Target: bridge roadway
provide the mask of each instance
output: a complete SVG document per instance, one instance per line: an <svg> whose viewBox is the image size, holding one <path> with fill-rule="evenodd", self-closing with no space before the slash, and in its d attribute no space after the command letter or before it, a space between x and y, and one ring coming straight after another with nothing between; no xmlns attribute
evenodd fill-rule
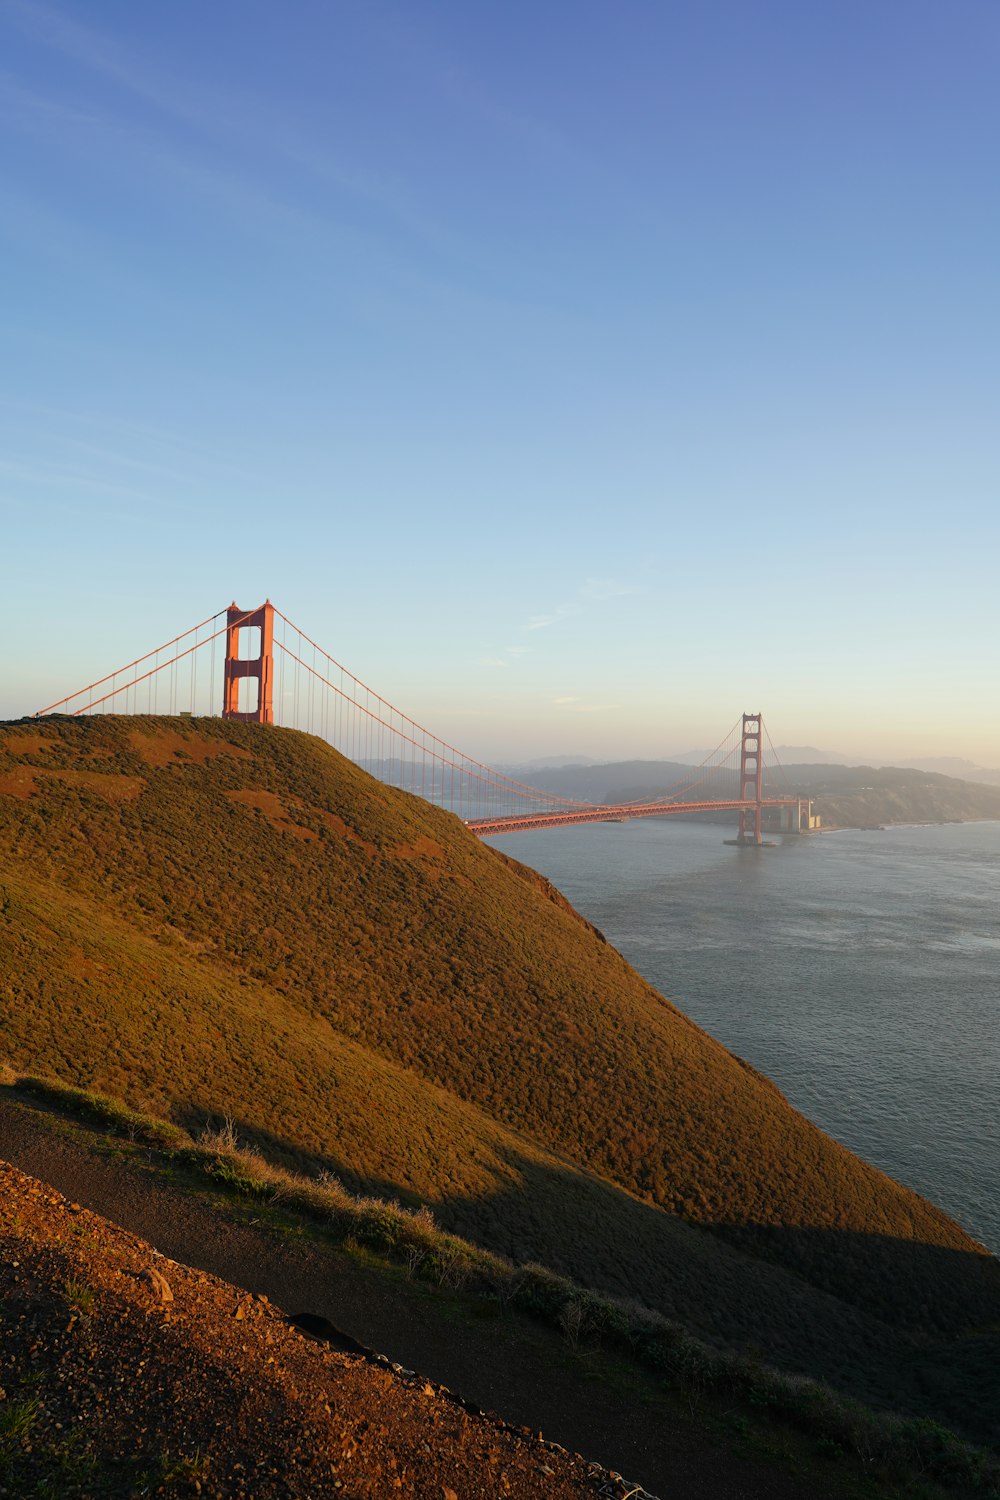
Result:
<svg viewBox="0 0 1000 1500"><path fill-rule="evenodd" d="M510 832L596 822L623 822L633 818L675 815L689 813L723 811L755 811L758 803L754 800L732 799L668 804L657 803L598 806L545 813L531 813L520 816L466 820L466 826L479 837ZM798 806L801 799L797 797L761 799L761 808Z"/></svg>

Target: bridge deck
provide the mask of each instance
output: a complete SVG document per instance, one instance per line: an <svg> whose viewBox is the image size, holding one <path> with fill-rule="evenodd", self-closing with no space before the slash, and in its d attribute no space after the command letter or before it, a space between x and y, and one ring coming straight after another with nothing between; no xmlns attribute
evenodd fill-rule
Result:
<svg viewBox="0 0 1000 1500"><path fill-rule="evenodd" d="M757 805L754 800L733 799L669 804L658 803L611 805L505 817L467 820L466 826L478 836L595 822L620 822L642 817L658 817L700 812L729 811L754 811ZM762 808L797 806L801 799L796 797L762 799Z"/></svg>

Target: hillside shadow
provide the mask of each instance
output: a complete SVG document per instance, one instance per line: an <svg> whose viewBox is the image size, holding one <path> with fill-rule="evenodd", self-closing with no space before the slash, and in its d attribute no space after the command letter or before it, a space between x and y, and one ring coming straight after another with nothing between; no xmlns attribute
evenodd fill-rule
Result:
<svg viewBox="0 0 1000 1500"><path fill-rule="evenodd" d="M921 1336L952 1338L971 1334L993 1324L1000 1331L1000 1262L992 1256L890 1236L835 1229L785 1228L781 1226L720 1224L710 1230L735 1249L756 1259L780 1264L818 1289L844 1299L883 1322Z"/></svg>
<svg viewBox="0 0 1000 1500"><path fill-rule="evenodd" d="M1000 1447L1000 1263L991 1257L885 1236L844 1231L737 1225L695 1226L650 1206L583 1170L541 1163L512 1149L500 1152L516 1179L480 1196L450 1195L429 1205L438 1226L519 1263L537 1262L591 1289L648 1306L712 1344L744 1349L784 1370L820 1379L838 1390L874 1404L944 1421L975 1441ZM383 1198L412 1208L423 1201L395 1180L360 1175L334 1153L305 1153L278 1136L236 1118L232 1123L238 1137L274 1162L309 1176L330 1172L349 1193ZM193 1108L184 1122L196 1135L208 1114Z"/></svg>

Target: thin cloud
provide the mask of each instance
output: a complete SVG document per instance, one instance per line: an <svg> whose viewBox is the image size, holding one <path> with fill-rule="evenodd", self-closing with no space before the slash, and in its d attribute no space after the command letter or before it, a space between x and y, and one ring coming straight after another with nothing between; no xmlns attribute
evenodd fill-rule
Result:
<svg viewBox="0 0 1000 1500"><path fill-rule="evenodd" d="M387 220L440 254L469 261L469 247L414 205L406 183L365 172L335 159L328 147L320 152L308 139L290 131L279 115L261 110L260 101L247 101L231 93L225 99L158 71L154 60L132 49L126 50L113 39L42 0L7 0L3 15L37 43L59 53L82 68L108 80L129 96L224 149L227 144L275 155L368 210L368 233L378 232L378 219ZM28 102L29 110L40 116L47 110L54 122L61 116L65 131L71 129L73 114L80 126L107 132L115 130L132 149L142 149L162 170L220 198L232 207L264 213L279 221L312 220L314 232L322 223L265 191L234 169L232 162L216 168L207 163L204 149L185 157L156 143L155 133L138 130L134 120L121 121L104 113L76 111L66 104L36 96Z"/></svg>
<svg viewBox="0 0 1000 1500"><path fill-rule="evenodd" d="M580 614L590 605L605 603L641 592L638 587L615 578L587 578L580 586L571 602L560 604L550 611L534 615L526 622L525 629L533 631L549 627L564 619Z"/></svg>
<svg viewBox="0 0 1000 1500"><path fill-rule="evenodd" d="M440 40L432 39L427 28L416 29L412 21L412 13L402 10L395 14L372 14L376 33L406 61L411 71L430 84L442 98L458 106L464 118L476 115L496 132L512 140L535 155L543 154L565 167L572 165L592 174L593 164L566 134L557 131L548 121L529 114L523 109L513 110L492 93L484 76L473 72L461 56L445 47Z"/></svg>
<svg viewBox="0 0 1000 1500"><path fill-rule="evenodd" d="M152 169L184 189L209 199L233 214L292 233L320 233L326 229L326 221L261 188L257 182L230 164L214 165L206 153L185 154L165 142L162 132L106 110L82 110L28 90L8 73L0 73L0 102L11 125L79 149L86 135L91 135L91 150L98 150L105 161L112 150L148 173Z"/></svg>
<svg viewBox="0 0 1000 1500"><path fill-rule="evenodd" d="M637 586L623 583L615 578L590 578L584 583L580 590L581 599L588 602L604 602L637 594L641 591Z"/></svg>
<svg viewBox="0 0 1000 1500"><path fill-rule="evenodd" d="M7 0L4 10L5 17L38 42L62 53L78 63L113 79L121 85L147 99L176 110L174 99L165 100L141 81L141 75L98 34L57 9L34 0Z"/></svg>
<svg viewBox="0 0 1000 1500"><path fill-rule="evenodd" d="M557 697L552 700L555 705L566 705L579 703L581 700L579 696L571 695L565 695Z"/></svg>
<svg viewBox="0 0 1000 1500"><path fill-rule="evenodd" d="M46 462L22 463L0 460L0 473L10 482L28 487L45 487L55 485L64 490L74 488L123 499L137 501L154 511L163 504L163 497L133 486L114 482L99 474L82 472Z"/></svg>
<svg viewBox="0 0 1000 1500"><path fill-rule="evenodd" d="M525 629L534 630L545 628L573 614L578 612L578 606L572 605L560 605L550 612L531 617L527 623Z"/></svg>
<svg viewBox="0 0 1000 1500"><path fill-rule="evenodd" d="M78 426L86 430L108 431L128 438L135 437L145 442L151 439L173 447L187 454L208 460L238 477L249 477L252 471L233 468L219 460L206 449L174 431L149 424L126 421L101 411L99 415L86 411L28 401L0 392L0 410L7 408L21 418L39 418L47 422ZM65 437L64 441L80 441Z"/></svg>
<svg viewBox="0 0 1000 1500"><path fill-rule="evenodd" d="M637 586L612 577L592 577L586 579L578 588L574 597L568 602L562 603L547 611L538 613L528 618L521 628L525 632L533 633L550 628L564 620L583 613L590 608L641 592ZM527 653L531 648L522 644L508 645L504 650L508 657L515 659ZM557 704L568 705L579 701L573 697L559 697L552 701ZM603 711L603 706L596 705L583 711ZM483 665L496 665L495 658L484 660Z"/></svg>

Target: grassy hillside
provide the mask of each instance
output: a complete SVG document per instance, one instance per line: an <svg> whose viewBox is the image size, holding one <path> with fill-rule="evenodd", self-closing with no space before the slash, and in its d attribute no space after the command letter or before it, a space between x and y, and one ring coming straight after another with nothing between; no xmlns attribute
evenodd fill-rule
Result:
<svg viewBox="0 0 1000 1500"><path fill-rule="evenodd" d="M333 1172L352 1187L431 1204L439 1222L518 1260L540 1259L590 1285L635 1296L713 1338L755 1343L784 1363L884 1390L896 1334L949 1339L1000 1324L1000 1268L945 1215L851 1155L798 1115L768 1081L728 1053L655 992L540 878L478 843L454 817L376 783L321 742L292 732L208 721L101 718L7 726L0 734L0 1041L12 1067L102 1089L189 1126L224 1114L272 1157L301 1169Z"/></svg>

